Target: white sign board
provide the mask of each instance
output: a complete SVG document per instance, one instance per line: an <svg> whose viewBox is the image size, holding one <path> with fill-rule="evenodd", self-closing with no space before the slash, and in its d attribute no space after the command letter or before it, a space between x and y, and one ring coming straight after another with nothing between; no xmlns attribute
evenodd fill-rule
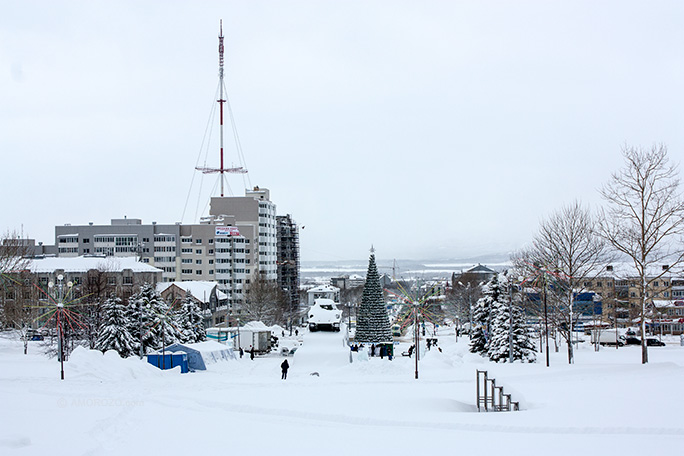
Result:
<svg viewBox="0 0 684 456"><path fill-rule="evenodd" d="M240 234L238 228L233 226L216 226L215 229L215 235L218 236L239 236Z"/></svg>

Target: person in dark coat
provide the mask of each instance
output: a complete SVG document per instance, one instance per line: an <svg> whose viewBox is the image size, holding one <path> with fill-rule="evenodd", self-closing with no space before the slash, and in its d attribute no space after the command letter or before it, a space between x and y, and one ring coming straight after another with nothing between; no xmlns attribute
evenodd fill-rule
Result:
<svg viewBox="0 0 684 456"><path fill-rule="evenodd" d="M287 372L289 367L289 364L286 358L281 365L282 373L282 379L285 380L287 376Z"/></svg>
<svg viewBox="0 0 684 456"><path fill-rule="evenodd" d="M254 347L250 347L250 359L253 360L254 360Z"/></svg>
<svg viewBox="0 0 684 456"><path fill-rule="evenodd" d="M239 355L241 359L242 358L244 354L244 351L242 347L240 347L239 351Z"/></svg>

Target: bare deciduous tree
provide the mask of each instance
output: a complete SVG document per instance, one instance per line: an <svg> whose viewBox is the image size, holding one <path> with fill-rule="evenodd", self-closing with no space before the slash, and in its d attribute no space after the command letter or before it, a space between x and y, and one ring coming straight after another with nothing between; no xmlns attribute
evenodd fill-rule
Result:
<svg viewBox="0 0 684 456"><path fill-rule="evenodd" d="M3 327L10 327L19 331L24 342L24 351L26 355L28 347L29 331L37 313L35 306L37 301L36 294L29 269L31 250L30 245L15 232L8 232L0 237L0 322Z"/></svg>
<svg viewBox="0 0 684 456"><path fill-rule="evenodd" d="M642 363L648 363L648 353L645 338L645 326L647 299L647 288L650 283L657 280L671 269L684 261L684 251L682 247L682 234L684 234L684 201L680 193L677 167L668 163L667 148L662 145L647 150L631 147L624 147L625 167L612 175L611 180L600 191L607 204L599 224L601 234L617 252L628 257L634 265L639 282L641 305L641 333ZM657 269L660 264L669 267Z"/></svg>
<svg viewBox="0 0 684 456"><path fill-rule="evenodd" d="M575 310L575 294L584 291L583 284L586 280L595 278L599 273L603 264L610 261L606 241L594 232L594 221L589 211L577 201L558 210L540 224L539 231L533 241L531 252L533 262L537 262L555 273L557 282L562 286L562 290L556 290L562 297L561 305L554 310L558 332L565 338L568 344L568 363L574 363L574 357L572 339L572 329L581 313Z"/></svg>
<svg viewBox="0 0 684 456"><path fill-rule="evenodd" d="M0 273L7 274L24 270L30 262L29 258L31 251L26 239L22 239L16 232L7 232L0 237Z"/></svg>
<svg viewBox="0 0 684 456"><path fill-rule="evenodd" d="M283 322L285 310L290 302L274 280L268 280L263 273L258 273L252 280L245 296L245 301L242 310L249 319L263 322L269 325Z"/></svg>
<svg viewBox="0 0 684 456"><path fill-rule="evenodd" d="M104 262L98 264L97 269L88 270L84 277L83 283L79 285L80 291L82 295L80 312L84 321L84 336L88 341L89 347L93 349L97 340L100 326L102 322L102 307L105 301L113 295L116 290L116 286L110 283L110 277L113 277L111 270L111 266Z"/></svg>

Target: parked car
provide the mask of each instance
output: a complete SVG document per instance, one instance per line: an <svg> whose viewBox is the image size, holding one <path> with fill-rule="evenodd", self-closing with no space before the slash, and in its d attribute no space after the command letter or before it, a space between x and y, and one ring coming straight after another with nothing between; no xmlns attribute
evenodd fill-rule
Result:
<svg viewBox="0 0 684 456"><path fill-rule="evenodd" d="M646 342L647 346L665 346L665 343L656 338L646 338Z"/></svg>
<svg viewBox="0 0 684 456"><path fill-rule="evenodd" d="M664 343L656 338L650 337L646 338L646 342L647 346L665 346L665 343ZM642 340L638 337L627 337L625 340L625 344L628 345L640 345Z"/></svg>

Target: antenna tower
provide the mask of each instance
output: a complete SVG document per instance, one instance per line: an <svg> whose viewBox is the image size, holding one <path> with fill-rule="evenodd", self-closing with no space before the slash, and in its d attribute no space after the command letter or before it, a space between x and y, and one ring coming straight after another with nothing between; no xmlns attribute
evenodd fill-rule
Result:
<svg viewBox="0 0 684 456"><path fill-rule="evenodd" d="M219 47L219 97L218 101L220 108L220 168L200 167L195 168L205 174L220 174L220 181L221 197L224 196L224 173L242 174L246 174L248 171L242 167L228 168L224 168L224 104L227 101L224 97L224 38L222 28L222 19L220 22Z"/></svg>

